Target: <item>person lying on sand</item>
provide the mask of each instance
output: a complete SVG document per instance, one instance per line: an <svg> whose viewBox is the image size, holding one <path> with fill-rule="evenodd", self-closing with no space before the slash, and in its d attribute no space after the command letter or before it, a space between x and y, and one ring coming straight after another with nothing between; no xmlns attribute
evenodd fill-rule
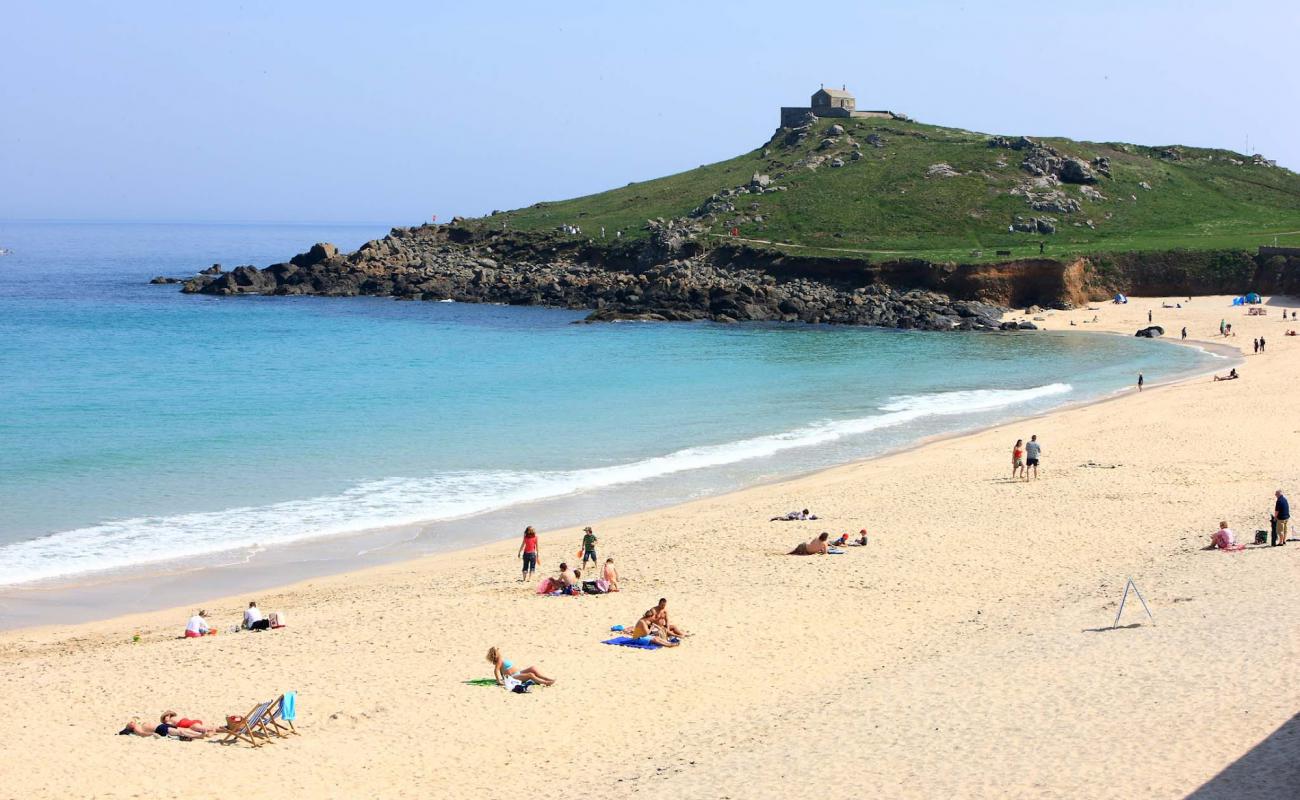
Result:
<svg viewBox="0 0 1300 800"><path fill-rule="evenodd" d="M514 666L512 661L505 659L497 647L493 646L489 650L486 657L489 662L493 664L494 677L499 685L504 685L506 677L512 677L520 681L530 680L545 686L551 686L555 681L543 675L533 666L521 668Z"/></svg>
<svg viewBox="0 0 1300 800"><path fill-rule="evenodd" d="M175 711L169 710L163 713L160 718L160 724L175 726L177 728L196 732L203 736L205 736L216 731L216 729L205 726L201 720L193 719L182 717Z"/></svg>
<svg viewBox="0 0 1300 800"><path fill-rule="evenodd" d="M827 532L823 532L817 538L806 543L801 543L793 550L788 554L793 555L808 555L827 554L829 547L827 542L829 535Z"/></svg>
<svg viewBox="0 0 1300 800"><path fill-rule="evenodd" d="M652 621L668 634L681 637L689 635L688 634L670 623L666 609L667 599L661 597L656 606L648 611L652 614Z"/></svg>
<svg viewBox="0 0 1300 800"><path fill-rule="evenodd" d="M666 647L674 647L681 643L665 635L663 630L654 621L655 609L649 609L643 615L630 629L627 635L643 644L654 644Z"/></svg>
<svg viewBox="0 0 1300 800"><path fill-rule="evenodd" d="M1204 549L1209 550L1219 549L1222 550L1229 550L1238 549L1235 537L1235 532L1227 526L1226 520L1219 523L1219 528L1212 536L1210 544Z"/></svg>
<svg viewBox="0 0 1300 800"><path fill-rule="evenodd" d="M1213 381L1225 381L1238 379L1240 377L1234 367L1227 376L1219 376L1217 375L1213 376Z"/></svg>
<svg viewBox="0 0 1300 800"><path fill-rule="evenodd" d="M135 735L148 738L153 736L174 737L183 740L187 740L203 738L204 734L165 723L161 723L155 726L143 723L137 718L132 718L123 729L119 731L119 735Z"/></svg>
<svg viewBox="0 0 1300 800"><path fill-rule="evenodd" d="M819 518L815 515L811 515L809 510L805 508L801 511L791 511L784 515L774 517L769 521L800 521L815 520Z"/></svg>
<svg viewBox="0 0 1300 800"><path fill-rule="evenodd" d="M619 592L619 578L618 573L615 567L613 557L606 560L603 570L603 578L608 585L607 592Z"/></svg>

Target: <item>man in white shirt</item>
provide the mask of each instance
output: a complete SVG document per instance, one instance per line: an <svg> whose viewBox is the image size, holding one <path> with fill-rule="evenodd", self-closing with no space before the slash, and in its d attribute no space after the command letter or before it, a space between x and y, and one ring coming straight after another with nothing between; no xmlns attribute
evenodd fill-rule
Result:
<svg viewBox="0 0 1300 800"><path fill-rule="evenodd" d="M208 634L211 629L205 618L206 614L206 610L200 610L197 614L191 617L188 623L184 634L186 638L197 638Z"/></svg>
<svg viewBox="0 0 1300 800"><path fill-rule="evenodd" d="M256 601L251 601L244 613L244 628L251 630L266 630L269 626L269 621L264 618L260 610L256 605Z"/></svg>

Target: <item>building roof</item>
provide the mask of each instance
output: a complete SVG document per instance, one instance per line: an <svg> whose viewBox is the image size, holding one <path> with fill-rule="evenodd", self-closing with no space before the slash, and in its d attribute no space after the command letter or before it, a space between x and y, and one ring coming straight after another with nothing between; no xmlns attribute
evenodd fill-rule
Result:
<svg viewBox="0 0 1300 800"><path fill-rule="evenodd" d="M824 87L818 90L820 92L824 92L831 97L843 97L852 98L853 94L845 90L841 90L829 89Z"/></svg>

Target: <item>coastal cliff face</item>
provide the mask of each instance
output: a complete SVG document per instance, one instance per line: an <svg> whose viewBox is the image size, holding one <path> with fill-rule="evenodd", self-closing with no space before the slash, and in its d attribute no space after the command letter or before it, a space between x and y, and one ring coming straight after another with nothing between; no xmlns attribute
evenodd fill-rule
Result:
<svg viewBox="0 0 1300 800"><path fill-rule="evenodd" d="M631 319L653 321L772 321L869 325L936 330L1002 328L999 318L1006 308L1035 306L1068 308L1111 297L1115 293L1163 295L1247 292L1300 293L1300 259L1292 256L1254 256L1238 251L1124 253L1060 260L1041 258L977 264L936 263L914 258L875 263L855 259L792 255L730 243L706 249L688 223L651 221L648 240L602 245L570 237L530 233L482 233L451 226L401 227L347 255L324 243L287 261L264 268L243 265L228 272L210 269L185 282L182 292L222 295L249 294L351 296L390 296L400 299L557 306L592 310L588 321Z"/></svg>

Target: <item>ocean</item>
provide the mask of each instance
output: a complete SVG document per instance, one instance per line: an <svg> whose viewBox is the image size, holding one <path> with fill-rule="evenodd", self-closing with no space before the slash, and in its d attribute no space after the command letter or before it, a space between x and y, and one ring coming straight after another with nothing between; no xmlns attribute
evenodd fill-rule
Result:
<svg viewBox="0 0 1300 800"><path fill-rule="evenodd" d="M352 298L186 296L174 285L148 285L154 275L186 276L213 263L267 265L327 240L349 250L387 231L374 225L132 224L0 222L0 320L0 587L40 586L200 566L313 561L320 572L511 536L524 524L565 525L715 493L887 452L932 435L968 430L1108 395L1132 385L1139 370L1152 382L1207 368L1211 355L1159 341L1084 333L960 334L764 324L579 324L583 311ZM1004 470L1006 453L990 453L990 472Z"/></svg>

